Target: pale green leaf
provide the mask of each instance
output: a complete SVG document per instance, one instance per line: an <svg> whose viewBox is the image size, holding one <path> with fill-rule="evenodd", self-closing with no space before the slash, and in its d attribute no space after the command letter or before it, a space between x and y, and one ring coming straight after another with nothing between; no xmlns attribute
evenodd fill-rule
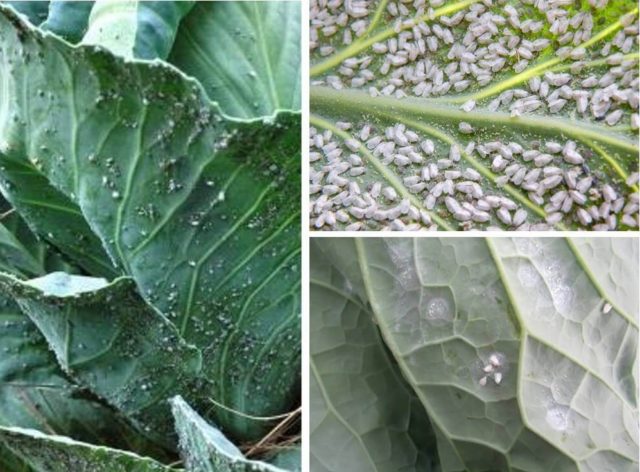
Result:
<svg viewBox="0 0 640 472"><path fill-rule="evenodd" d="M269 115L280 109L301 110L300 69L301 60L300 51L300 1L249 1L243 2L221 1L217 2L199 2L180 25L176 41L168 60L186 73L192 75L202 83L210 98L218 103L223 112L231 116L247 118Z"/></svg>
<svg viewBox="0 0 640 472"><path fill-rule="evenodd" d="M357 239L358 257L372 310L384 340L428 412L438 438L439 457L443 471L593 471L600 470L633 471L638 468L637 351L638 336L637 313L625 312L614 299L624 293L632 293L639 282L636 270L627 271L629 278L619 279L618 254L625 250L628 264L636 264L639 253L637 240L622 240L609 244L577 242L593 251L592 264L577 256L574 242L559 238L529 238L379 239ZM594 271L608 272L612 286L602 290Z"/></svg>
<svg viewBox="0 0 640 472"><path fill-rule="evenodd" d="M126 0L97 0L91 11L88 29L82 40L83 44L94 44L104 46L112 52L127 58L156 59L165 59L169 53L173 44L180 21L194 5L195 1L148 1Z"/></svg>
<svg viewBox="0 0 640 472"><path fill-rule="evenodd" d="M357 262L354 251L347 257L345 248L353 243L352 239L335 240L313 240L311 246L310 337L311 341L310 420L311 467L314 472L363 471L429 471L437 461L429 420L422 406L403 379L395 364L386 351L373 321L372 312L353 290L359 276L352 272L352 278L346 279L336 268L332 254L345 254L341 261L347 264Z"/></svg>
<svg viewBox="0 0 640 472"><path fill-rule="evenodd" d="M192 0L169 1L164 0L160 1L138 1L136 44L133 51L136 58L151 59L158 58L165 59L169 54L174 43L180 22L197 3Z"/></svg>
<svg viewBox="0 0 640 472"><path fill-rule="evenodd" d="M606 299L620 312L626 313L638 323L638 315L640 311L640 293L635 283L639 278L640 265L628 263L635 254L637 245L635 240L628 238L573 238L568 241L575 253L578 261L591 278L594 284ZM602 254L607 254L607 258L603 258Z"/></svg>
<svg viewBox="0 0 640 472"><path fill-rule="evenodd" d="M541 230L545 229L638 230L638 9L636 0L601 2L562 2L553 10L550 3L519 0L504 3L463 0L438 3L438 8L429 8L430 3L408 4L382 0L356 6L348 2L313 4L310 11L311 29L311 225L320 230L444 229L449 230L494 229Z"/></svg>

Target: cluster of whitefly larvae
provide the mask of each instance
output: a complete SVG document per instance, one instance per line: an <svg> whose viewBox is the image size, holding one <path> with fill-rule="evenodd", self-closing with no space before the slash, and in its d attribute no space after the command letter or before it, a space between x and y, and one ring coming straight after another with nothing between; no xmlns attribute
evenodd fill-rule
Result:
<svg viewBox="0 0 640 472"><path fill-rule="evenodd" d="M489 357L488 362L484 365L482 370L483 372L481 376L478 381L480 386L486 386L489 379L492 379L495 384L498 385L502 382L504 373L502 371L503 368L504 356L498 353L492 353Z"/></svg>
<svg viewBox="0 0 640 472"><path fill-rule="evenodd" d="M409 198L403 198L393 186L383 184L374 176L369 184L362 176L367 172L365 161L359 152L361 141L335 139L330 131L321 132L311 128L311 163L321 162L321 166L313 166L310 171L310 183L312 223L316 228L333 227L341 223L348 230L374 229L413 230L438 228L428 214L439 206L459 222L461 229L469 230L486 223L488 229L546 230L563 221L574 221L582 227L597 230L616 230L619 224L634 228L638 225L638 193L620 195L611 185L590 175L586 166L576 165L568 167L564 164L582 164L585 152L572 140L561 143L550 141L541 142L537 149L524 147L516 142L471 142L462 150L453 144L445 151L437 154L432 139L423 139L400 123L371 136L372 126L365 125L354 133L360 137L370 137L362 143L386 165L393 168L410 194L420 197L420 205L413 204ZM499 191L499 186L508 183L523 190L530 201L542 207L547 215L544 219ZM496 180L497 188L488 191L487 179L461 159L461 152L478 156L499 176ZM626 184L632 185L638 182L638 172L631 174ZM348 123L338 123L344 129L354 128Z"/></svg>
<svg viewBox="0 0 640 472"><path fill-rule="evenodd" d="M617 173L602 170L602 159L589 144L563 134L535 136L535 130L508 137L485 136L481 125L461 121L454 124L456 144L446 143L402 123L382 122L366 117L335 123L344 135L314 126L310 131L310 161L311 225L318 229L374 229L405 230L438 229L434 213L457 229L499 229L542 230L568 226L594 230L638 229L638 172L629 172L625 180ZM448 3L440 0L388 1L383 18L395 21L396 34L347 59L326 74L312 79L312 84L339 89L360 89L373 96L442 98L468 93L471 98L455 106L468 114L484 110L503 112L514 118L534 114L561 118L571 116L626 136L638 129L638 24L636 12L621 17L618 30L590 47L581 46L596 34L591 11L573 9L574 0L521 0L519 4L488 0L475 3L451 15L428 19L429 12ZM350 45L366 32L378 2L313 0L311 7L311 53L316 62ZM542 54L562 59L556 68L528 77L526 81L474 100L472 94L527 69ZM391 183L367 162L370 153L399 179ZM478 172L465 157L479 161L491 174ZM589 0L594 12L607 6L607 0ZM507 185L525 198L517 198L503 188ZM526 18L522 12L536 10L535 19ZM555 40L543 36L540 31L549 31ZM424 21L405 24L426 14Z"/></svg>

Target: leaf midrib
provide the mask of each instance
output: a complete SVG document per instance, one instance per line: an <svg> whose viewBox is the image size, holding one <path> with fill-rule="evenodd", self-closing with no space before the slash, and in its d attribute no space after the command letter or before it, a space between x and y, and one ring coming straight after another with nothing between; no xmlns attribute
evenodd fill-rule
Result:
<svg viewBox="0 0 640 472"><path fill-rule="evenodd" d="M497 123L507 126L522 127L553 134L560 131L574 136L605 143L628 152L639 153L640 149L633 141L617 134L600 125L596 125L579 120L558 119L551 116L531 114L514 117L507 113L480 108L476 108L470 112L465 112L456 107L448 105L439 100L426 98L412 98L398 99L384 96L380 97L372 97L362 90L350 89L337 90L324 86L311 86L310 91L311 106L332 111L339 110L348 110L365 115L386 113L395 117L400 121L407 114L423 118L446 119L456 123L462 121L493 126Z"/></svg>

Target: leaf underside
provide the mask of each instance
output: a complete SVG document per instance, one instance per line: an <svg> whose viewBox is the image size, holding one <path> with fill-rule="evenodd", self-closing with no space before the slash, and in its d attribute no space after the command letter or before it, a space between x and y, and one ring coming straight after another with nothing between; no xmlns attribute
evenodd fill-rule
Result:
<svg viewBox="0 0 640 472"><path fill-rule="evenodd" d="M317 242L325 257L312 259L312 266L322 267L336 252L342 255L341 267L359 266L373 319L399 368L426 410L437 438L437 453L442 471L585 471L608 470L632 471L638 468L638 410L637 406L638 298L638 241L630 238L601 239L519 238L390 239L368 238L355 240L356 248L348 259L328 239ZM359 345L334 328L334 337L345 352L333 362L335 375L369 358L358 355ZM312 323L353 322L355 317L333 315L327 310L314 312ZM339 382L324 385L329 395L347 389L356 393L355 383ZM369 417L367 410L350 407L353 426ZM318 310L344 301L335 294L317 302ZM322 410L319 394L312 390L312 417ZM311 451L323 451L326 443L312 435ZM342 470L343 463L317 470ZM341 460L327 451L323 460ZM348 291L351 278L337 285ZM362 461L360 470L373 470ZM423 450L435 454L432 448L423 445Z"/></svg>
<svg viewBox="0 0 640 472"><path fill-rule="evenodd" d="M353 288L360 283L358 275L346 279L337 268L341 264L348 265L354 259L335 255L355 254L354 240L341 239L329 241L311 240L311 332L310 424L311 470L315 472L344 470L357 471L430 471L436 462L434 453L427 450L429 445L434 448L434 437L423 407L397 371L397 367L387 352L372 320L373 316L366 304Z"/></svg>
<svg viewBox="0 0 640 472"><path fill-rule="evenodd" d="M317 230L517 229L521 230L570 229L607 230L638 230L638 11L636 2L583 1L551 9L546 2L515 1L495 2L493 6L481 1L429 2L421 6L382 0L368 6L311 2L311 120L310 223Z"/></svg>

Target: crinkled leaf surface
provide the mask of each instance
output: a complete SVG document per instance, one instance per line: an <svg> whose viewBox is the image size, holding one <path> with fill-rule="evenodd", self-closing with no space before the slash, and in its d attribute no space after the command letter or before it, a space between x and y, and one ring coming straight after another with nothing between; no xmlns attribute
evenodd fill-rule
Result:
<svg viewBox="0 0 640 472"><path fill-rule="evenodd" d="M180 397L175 397L171 401L176 427L178 433L182 455L187 468L191 472L286 472L284 470L263 462L246 459L235 445L225 437L223 433L209 424Z"/></svg>
<svg viewBox="0 0 640 472"><path fill-rule="evenodd" d="M386 351L374 324L372 312L353 290L353 282L343 276L333 263L332 255L338 253L346 257L341 260L347 264L357 262L353 240L346 239L332 240L312 240L311 249L311 266L310 323L311 327L310 428L311 468L314 472L325 471L429 471L436 462L433 436L427 415ZM350 246L352 250L350 256L346 255Z"/></svg>
<svg viewBox="0 0 640 472"><path fill-rule="evenodd" d="M374 316L389 349L426 408L437 435L442 471L586 471L607 470L632 471L638 468L637 352L638 334L638 305L634 287L638 287L638 240L621 238L601 240L548 238L523 238L387 239L370 238L357 240L358 255ZM597 270L608 274L608 286L598 281ZM625 297L624 310L619 302L622 293L632 294ZM592 253L591 263L582 255ZM618 265L635 268L619 270Z"/></svg>
<svg viewBox="0 0 640 472"><path fill-rule="evenodd" d="M55 273L23 283L11 276L0 274L0 286L5 293L10 293L46 338L62 368L74 379L126 415L143 433L168 447L172 447L173 427L167 400L172 394L182 393L190 395L201 368L201 355L199 351L182 340L173 325L141 299L131 279L121 278L108 285L104 280Z"/></svg>
<svg viewBox="0 0 640 472"><path fill-rule="evenodd" d="M195 1L146 1L124 0L97 0L91 11L88 29L82 42L86 44L98 44L106 47L114 53L129 58L153 59L157 58L164 59L168 56L174 41L180 20L194 7Z"/></svg>
<svg viewBox="0 0 640 472"><path fill-rule="evenodd" d="M63 436L49 435L34 430L12 427L0 427L0 441L7 445L9 449L19 455L32 467L35 472L66 472L70 471L87 472L160 472L178 471L149 458L140 456L130 452L79 442Z"/></svg>
<svg viewBox="0 0 640 472"><path fill-rule="evenodd" d="M311 1L311 224L318 229L434 229L461 230L494 228L530 230L551 229L638 230L638 33L637 2L630 0L611 2L564 2L552 8L550 2L515 1L486 3L475 0L399 3L383 0L367 3Z"/></svg>
<svg viewBox="0 0 640 472"><path fill-rule="evenodd" d="M77 42L81 40L87 29L89 15L94 4L94 1L76 0L53 0L49 2L49 9L46 21L41 24L40 28L50 31L58 35L71 42Z"/></svg>
<svg viewBox="0 0 640 472"><path fill-rule="evenodd" d="M300 12L301 4L297 1L243 1L220 1L216 2L199 2L181 24L172 50L168 60L186 73L192 75L202 83L210 98L218 103L223 111L230 116L248 118L269 115L280 109L301 110L300 69Z"/></svg>
<svg viewBox="0 0 640 472"><path fill-rule="evenodd" d="M298 206L300 126L300 114L283 112L267 119L240 121L224 118L195 81L160 63L124 61L97 48L86 46L72 47L53 36L42 35L3 8L0 29L4 44L0 122L2 126L2 153L28 157L59 191L76 203L112 259L134 278L143 296L176 324L180 334L203 350L205 375L216 380L210 396L232 408L261 417L286 411L297 392L299 373L299 210ZM216 415L218 423L234 436L245 438L258 437L267 426L223 412ZM60 71L52 81L50 70Z"/></svg>

